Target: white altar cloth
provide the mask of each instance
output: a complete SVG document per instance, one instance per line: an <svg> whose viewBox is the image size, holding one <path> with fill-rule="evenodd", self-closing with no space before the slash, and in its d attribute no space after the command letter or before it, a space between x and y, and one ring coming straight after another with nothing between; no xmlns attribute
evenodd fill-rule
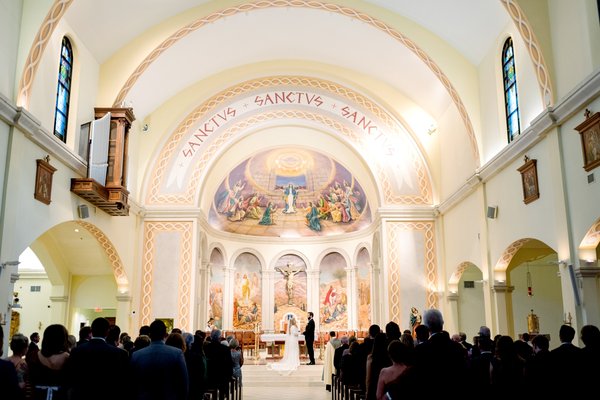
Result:
<svg viewBox="0 0 600 400"><path fill-rule="evenodd" d="M284 333L279 333L281 334L261 334L259 339L263 342L285 342L286 338L288 335ZM298 335L298 341L304 342L304 335Z"/></svg>

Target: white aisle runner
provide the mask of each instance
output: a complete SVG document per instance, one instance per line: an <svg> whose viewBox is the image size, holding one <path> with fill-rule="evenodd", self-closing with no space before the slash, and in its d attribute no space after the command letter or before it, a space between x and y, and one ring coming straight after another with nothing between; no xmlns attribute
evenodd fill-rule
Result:
<svg viewBox="0 0 600 400"><path fill-rule="evenodd" d="M327 400L331 400L331 393L325 389L325 384L321 379L323 370L323 366L318 364L313 366L301 365L298 370L287 376L282 376L273 371L268 371L266 365L254 365L249 362L242 367L243 385L243 400Z"/></svg>

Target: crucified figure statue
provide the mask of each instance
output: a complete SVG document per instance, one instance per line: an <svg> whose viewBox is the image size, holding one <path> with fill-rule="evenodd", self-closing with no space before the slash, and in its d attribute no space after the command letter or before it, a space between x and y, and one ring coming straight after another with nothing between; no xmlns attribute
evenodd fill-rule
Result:
<svg viewBox="0 0 600 400"><path fill-rule="evenodd" d="M304 269L300 268L295 268L288 262L285 267L276 267L275 270L283 274L286 281L286 290L288 298L288 305L292 305L293 291L293 277Z"/></svg>

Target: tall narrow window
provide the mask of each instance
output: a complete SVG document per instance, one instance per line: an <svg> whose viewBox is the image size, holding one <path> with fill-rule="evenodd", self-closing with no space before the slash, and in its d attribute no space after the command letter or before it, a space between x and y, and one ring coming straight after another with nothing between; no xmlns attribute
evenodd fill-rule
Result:
<svg viewBox="0 0 600 400"><path fill-rule="evenodd" d="M73 53L71 44L67 37L63 37L62 41L58 80L55 114L54 129L54 135L58 137L61 141L66 142L67 125L68 121L69 104L71 87L72 70L73 60Z"/></svg>
<svg viewBox="0 0 600 400"><path fill-rule="evenodd" d="M512 38L508 38L503 47L502 55L503 73L504 91L506 115L508 142L512 142L520 133L519 113L518 102L516 76Z"/></svg>

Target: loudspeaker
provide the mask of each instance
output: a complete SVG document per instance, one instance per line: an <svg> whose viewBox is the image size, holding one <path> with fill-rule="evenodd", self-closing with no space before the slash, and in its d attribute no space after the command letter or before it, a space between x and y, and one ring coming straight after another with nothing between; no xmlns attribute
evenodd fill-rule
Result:
<svg viewBox="0 0 600 400"><path fill-rule="evenodd" d="M87 205L83 204L82 204L78 206L78 214L79 218L83 219L87 219L89 216L89 209Z"/></svg>
<svg viewBox="0 0 600 400"><path fill-rule="evenodd" d="M493 219L497 218L498 208L499 207L492 206L488 206L487 209L487 218Z"/></svg>

